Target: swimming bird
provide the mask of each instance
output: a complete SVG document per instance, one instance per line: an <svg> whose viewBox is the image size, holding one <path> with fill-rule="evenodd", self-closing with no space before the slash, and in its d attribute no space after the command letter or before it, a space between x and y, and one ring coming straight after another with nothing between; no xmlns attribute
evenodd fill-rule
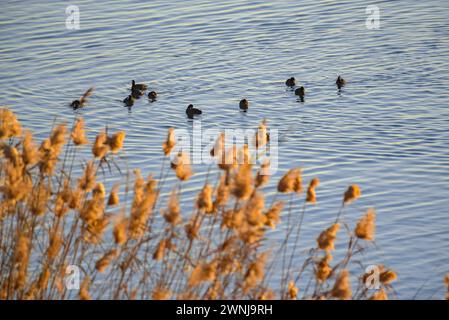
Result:
<svg viewBox="0 0 449 320"><path fill-rule="evenodd" d="M304 102L305 90L306 89L302 86L298 88L295 91L295 95L298 95L301 102Z"/></svg>
<svg viewBox="0 0 449 320"><path fill-rule="evenodd" d="M239 108L242 110L246 110L245 111L249 108L249 101L246 99L242 99L239 104Z"/></svg>
<svg viewBox="0 0 449 320"><path fill-rule="evenodd" d="M140 97L144 95L144 91L137 89L132 89L131 92L131 96L135 99L139 99Z"/></svg>
<svg viewBox="0 0 449 320"><path fill-rule="evenodd" d="M124 99L123 102L127 107L132 107L134 103L134 97L133 99L132 95L130 95Z"/></svg>
<svg viewBox="0 0 449 320"><path fill-rule="evenodd" d="M153 91L151 91L150 93L149 91L148 97L150 100L155 101L157 97L157 92Z"/></svg>
<svg viewBox="0 0 449 320"><path fill-rule="evenodd" d="M132 80L132 85L131 90L140 90L144 91L146 90L148 86L145 84L139 84L135 83L135 80Z"/></svg>
<svg viewBox="0 0 449 320"><path fill-rule="evenodd" d="M339 89L340 89L344 86L346 85L346 80L344 79L340 76L339 75L336 81L336 84L338 88Z"/></svg>
<svg viewBox="0 0 449 320"><path fill-rule="evenodd" d="M303 98L305 95L305 88L302 86L298 88L295 91L295 95L297 95L301 98Z"/></svg>
<svg viewBox="0 0 449 320"><path fill-rule="evenodd" d="M69 105L74 109L76 109L84 107L87 102L87 98L91 96L94 90L94 87L92 87L88 89L79 100L75 100Z"/></svg>
<svg viewBox="0 0 449 320"><path fill-rule="evenodd" d="M290 77L292 78L287 79L285 83L286 85L286 86L290 87L294 87L296 85L296 81L294 77Z"/></svg>
<svg viewBox="0 0 449 320"><path fill-rule="evenodd" d="M202 112L200 109L194 108L192 104L191 103L188 107L187 106L186 113L189 118L193 118L194 115L198 115L203 113Z"/></svg>

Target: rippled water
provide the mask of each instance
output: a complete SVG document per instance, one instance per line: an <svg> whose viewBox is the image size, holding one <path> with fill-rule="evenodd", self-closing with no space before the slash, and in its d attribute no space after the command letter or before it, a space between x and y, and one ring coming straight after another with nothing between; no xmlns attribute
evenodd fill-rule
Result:
<svg viewBox="0 0 449 320"><path fill-rule="evenodd" d="M367 258L367 263L384 263L398 271L399 277L396 287L400 298L441 298L444 294L442 278L449 269L449 113L448 105L449 65L449 26L447 18L448 1L377 1L381 15L380 30L368 30L365 26L365 4L360 1L225 1L217 3L198 0L186 2L146 1L79 1L81 28L75 31L65 29L65 1L3 1L0 16L0 105L7 105L17 113L24 126L31 128L41 137L48 134L53 121L73 120L74 112L66 105L93 84L97 89L87 108L78 111L85 117L91 138L103 127L126 130L126 160L130 168L141 167L145 173L159 170L161 159L161 143L168 127L191 128L192 122L185 117L185 106L191 102L203 109L202 124L204 128L254 128L264 116L271 126L280 130L282 137L279 149L279 171L266 190L274 190L274 183L287 168L302 166L306 178L318 176L322 182L318 190L319 203L306 213L302 245L304 249L312 245L318 232L332 223L339 208L342 193L350 183L359 183L363 190L363 197L346 211L346 218L352 223L371 205L378 210L377 246ZM146 83L159 92L158 102L151 104L144 97L129 112L121 103L132 79ZM293 75L307 88L306 103L298 103L292 92L285 90L284 80ZM208 166L197 165L195 178L185 187L191 201L201 185ZM349 80L347 87L338 96L334 82L339 73ZM245 96L252 102L247 114L238 112L238 101Z"/></svg>

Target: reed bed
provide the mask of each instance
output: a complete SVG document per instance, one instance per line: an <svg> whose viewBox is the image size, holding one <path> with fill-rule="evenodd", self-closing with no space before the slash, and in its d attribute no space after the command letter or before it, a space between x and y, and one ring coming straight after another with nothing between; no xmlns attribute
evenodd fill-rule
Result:
<svg viewBox="0 0 449 320"><path fill-rule="evenodd" d="M246 160L252 156L246 147L223 152L224 136L220 136L211 154L217 158L220 174L216 180L207 176L202 189L196 198L193 212L185 212L180 204L183 195L182 186L194 174L187 155L183 153L172 154L176 145L174 131L170 129L161 150L162 165L158 180L153 176L143 177L140 171L121 172L115 161L125 142L125 132L100 132L92 143L86 138L83 118L77 118L70 129L64 124L55 126L47 139L38 144L30 131L23 130L15 115L8 109L0 110L0 299L293 299L385 299L396 294L391 284L396 280L396 272L380 265L379 290L368 290L365 283L373 274L350 274L352 264L359 264L363 251L375 240L375 209L369 209L351 229L342 217L345 208L362 196L359 185L350 185L342 196L341 208L334 223L317 235L315 247L309 249L300 266L295 263L301 244L299 237L306 209L316 203L319 181L316 177L303 186L301 170L294 168L285 173L277 185L277 194L290 194L289 201L275 200L270 204L266 203L263 190L271 176L263 174L268 164L257 167ZM267 249L266 237L282 220L286 225L285 237L278 247ZM114 185L107 191L104 185L105 174L115 169L124 177L124 183ZM267 145L266 123L262 121L256 139L257 149ZM161 197L161 187L172 174L177 177L166 200ZM91 148L92 159L79 159L80 148ZM345 243L345 252L335 256L335 241ZM80 270L79 286L70 286L68 282ZM300 213L292 209L292 201L303 201ZM82 175L74 174L76 167L82 167ZM300 283L308 283L305 290L298 289ZM273 285L273 275L281 280ZM333 256L343 257L334 261Z"/></svg>

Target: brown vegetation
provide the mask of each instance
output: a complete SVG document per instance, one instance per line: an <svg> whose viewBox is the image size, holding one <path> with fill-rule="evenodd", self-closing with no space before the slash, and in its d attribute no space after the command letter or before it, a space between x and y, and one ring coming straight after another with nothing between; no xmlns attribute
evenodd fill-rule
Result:
<svg viewBox="0 0 449 320"><path fill-rule="evenodd" d="M365 276L350 275L350 262L366 248L365 244L375 239L375 212L371 210L356 224L354 232L340 218L317 236L316 247L311 249L300 266L292 262L298 254L298 239L304 214L308 206L317 203L318 178L311 180L304 196L301 170L296 168L287 172L278 183L278 194L291 194L290 200L267 203L261 187L268 182L269 176L262 174L267 164L258 169L247 162L240 164L234 160L238 153L248 157L247 148L230 154L235 156L229 163L218 163L222 173L215 179L208 178L195 200L193 212L184 212L179 204L182 196L181 185L193 175L188 156L182 153L176 155L170 167L165 170L159 182L151 176L144 177L135 169L132 185L115 185L108 191L101 181L101 168L111 163L123 147L125 132L99 132L91 147L85 135L83 119L77 119L70 131L65 124L56 126L39 147L28 130L24 132L14 114L6 109L0 109L0 299L95 299L100 298L131 299L363 299L371 296L364 286ZM287 222L285 238L280 247L268 249L265 240L268 233L279 225L285 218ZM385 299L396 276L395 272L382 268L380 289L371 299ZM80 286L75 295L66 287L67 267L75 265L81 270ZM178 179L166 203L161 200L160 189L171 169ZM342 210L361 195L360 188L352 184L344 194ZM173 129L169 131L161 153L167 157L175 147ZM336 241L347 244L342 260L331 263ZM74 152L78 148L91 148L92 159L83 163ZM267 144L266 123L262 122L256 139L259 147ZM292 201L303 201L302 212L298 215L292 209ZM222 158L221 136L213 153L216 158ZM83 171L80 177L73 175L73 165L82 164ZM280 285L272 282L273 272L282 276ZM282 213L284 207L289 208L288 212Z"/></svg>

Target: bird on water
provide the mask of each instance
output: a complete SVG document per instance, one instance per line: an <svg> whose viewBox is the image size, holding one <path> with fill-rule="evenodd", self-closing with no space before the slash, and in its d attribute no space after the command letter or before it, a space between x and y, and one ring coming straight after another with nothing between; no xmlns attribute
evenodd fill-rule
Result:
<svg viewBox="0 0 449 320"><path fill-rule="evenodd" d="M157 92L153 91L150 91L148 95L148 97L151 101L155 101L157 97Z"/></svg>
<svg viewBox="0 0 449 320"><path fill-rule="evenodd" d="M131 107L132 107L134 103L134 97L133 99L132 95L128 95L128 97L126 97L123 101L123 103L126 105L124 106Z"/></svg>
<svg viewBox="0 0 449 320"><path fill-rule="evenodd" d="M286 85L286 86L290 87L294 87L296 85L296 81L294 77L290 77L292 78L287 79L285 83Z"/></svg>
<svg viewBox="0 0 449 320"><path fill-rule="evenodd" d="M145 84L138 84L134 81L136 80L132 80L132 85L131 89L132 91L135 90L139 90L144 91L149 87Z"/></svg>
<svg viewBox="0 0 449 320"><path fill-rule="evenodd" d="M187 107L186 112L187 116L191 119L195 116L193 115L198 115L202 114L202 111L200 109L194 108L195 107L191 104Z"/></svg>
<svg viewBox="0 0 449 320"><path fill-rule="evenodd" d="M245 111L248 110L249 106L249 101L246 99L242 99L239 103L239 107L240 109Z"/></svg>
<svg viewBox="0 0 449 320"><path fill-rule="evenodd" d="M131 91L131 95L134 99L138 99L142 96L144 95L144 91L136 89L132 89Z"/></svg>
<svg viewBox="0 0 449 320"><path fill-rule="evenodd" d="M335 82L338 88L339 89L340 89L344 86L346 85L346 80L344 79L340 76L337 76L339 77L335 80L337 81Z"/></svg>
<svg viewBox="0 0 449 320"><path fill-rule="evenodd" d="M295 95L299 96L299 97L302 103L303 101L304 103L305 89L303 86L300 87L295 90Z"/></svg>
<svg viewBox="0 0 449 320"><path fill-rule="evenodd" d="M80 99L72 101L73 102L69 105L74 109L76 109L81 108L85 106L87 102L87 98L91 96L94 90L94 87L90 87L80 98Z"/></svg>

